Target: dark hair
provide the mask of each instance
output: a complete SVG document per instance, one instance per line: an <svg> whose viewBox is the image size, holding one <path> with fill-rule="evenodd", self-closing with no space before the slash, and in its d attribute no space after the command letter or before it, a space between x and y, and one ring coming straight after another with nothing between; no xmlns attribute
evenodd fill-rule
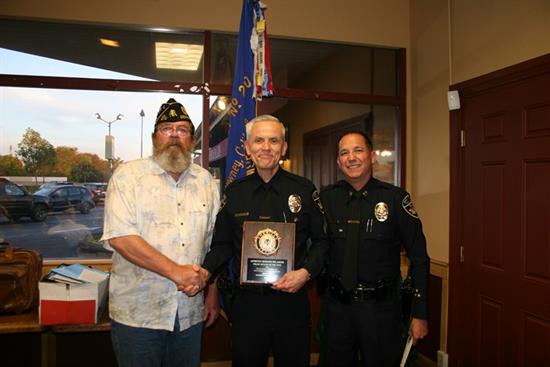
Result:
<svg viewBox="0 0 550 367"><path fill-rule="evenodd" d="M337 149L339 149L339 145L342 139L346 136L354 134L362 136L368 149L371 151L373 150L373 144L371 139L365 132L357 130L358 131L354 130L355 131L349 131L342 134L338 140L337 145Z"/></svg>

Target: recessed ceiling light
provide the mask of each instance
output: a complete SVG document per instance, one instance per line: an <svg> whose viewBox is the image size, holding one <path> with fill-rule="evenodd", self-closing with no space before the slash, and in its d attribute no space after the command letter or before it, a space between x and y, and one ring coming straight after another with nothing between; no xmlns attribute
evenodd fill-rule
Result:
<svg viewBox="0 0 550 367"><path fill-rule="evenodd" d="M198 70L203 52L203 45L178 43L155 42L156 56L156 68L161 69L196 70Z"/></svg>
<svg viewBox="0 0 550 367"><path fill-rule="evenodd" d="M120 47L119 43L118 41L104 38L100 38L100 43L105 46L112 47Z"/></svg>

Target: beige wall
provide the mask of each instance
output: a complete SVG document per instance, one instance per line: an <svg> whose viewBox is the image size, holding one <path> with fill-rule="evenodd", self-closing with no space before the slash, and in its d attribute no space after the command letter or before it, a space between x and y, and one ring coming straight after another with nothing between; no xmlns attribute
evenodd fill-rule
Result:
<svg viewBox="0 0 550 367"><path fill-rule="evenodd" d="M451 38L451 84L456 83L494 71L550 52L550 0L502 0L498 1L488 0L453 0L450 5L451 20L450 24Z"/></svg>
<svg viewBox="0 0 550 367"><path fill-rule="evenodd" d="M449 80L447 3L439 0L416 0L411 8L411 26L410 30L411 40L410 60L411 68L411 98L410 109L411 113L409 142L411 141L408 151L411 161L409 180L410 184L409 189L423 221L424 229L428 241L430 258L448 263L449 255L449 123L446 95Z"/></svg>
<svg viewBox="0 0 550 367"><path fill-rule="evenodd" d="M550 2L546 0L527 0L523 1L507 0L498 1L488 0L417 0L411 2L410 15L410 106L408 164L409 170L408 187L422 216L429 245L430 256L434 259L445 262L449 261L449 115L446 102L446 92L449 85L476 77L550 52Z"/></svg>
<svg viewBox="0 0 550 367"><path fill-rule="evenodd" d="M336 40L345 42L408 47L408 14L409 2L405 0L349 0L344 2L331 0L265 0L269 7L267 15L269 21L268 30L273 35L314 39ZM96 0L92 1L74 0L1 0L0 5L0 14L13 16L129 24L155 26L178 27L188 29L207 29L237 32L242 4L242 0L115 0Z"/></svg>
<svg viewBox="0 0 550 367"><path fill-rule="evenodd" d="M416 206L424 220L430 255L437 260L448 263L449 179L449 121L446 103L447 85L465 80L550 52L550 0L450 0L446 1L438 0L348 0L344 1L322 0L264 0L270 7L268 11L269 31L272 35L408 48L408 106L407 171L406 186L412 193ZM230 0L223 2L212 0L107 0L86 1L64 0L0 0L0 14L12 16L154 26L167 26L191 29L207 29L237 32L242 0ZM309 126L302 124L296 132L311 130ZM323 126L318 119L314 127Z"/></svg>

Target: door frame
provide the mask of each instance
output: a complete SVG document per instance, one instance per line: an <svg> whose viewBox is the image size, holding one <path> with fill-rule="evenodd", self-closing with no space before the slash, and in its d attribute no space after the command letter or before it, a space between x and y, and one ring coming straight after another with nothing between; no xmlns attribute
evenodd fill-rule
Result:
<svg viewBox="0 0 550 367"><path fill-rule="evenodd" d="M336 183L338 175L338 169L336 164L337 154L337 144L338 140L345 132L359 130L364 131L371 137L372 131L365 130L372 129L372 120L373 116L372 111L344 120L304 133L302 138L303 154L303 170L304 176L313 181L313 177L308 177L309 169L312 165L310 153L307 149L312 141L316 140L323 137L327 137L329 141L328 149L333 153L330 155L331 159L326 164L331 177L329 184ZM314 182L317 189L322 190L321 186ZM364 122L368 126L361 126Z"/></svg>
<svg viewBox="0 0 550 367"><path fill-rule="evenodd" d="M455 366L457 362L456 351L460 348L457 344L459 340L456 336L460 329L460 320L461 304L469 301L461 298L461 289L466 286L464 279L464 270L460 261L460 250L463 240L461 236L462 231L461 214L463 207L464 196L463 192L464 176L464 153L461 147L461 134L464 124L462 111L468 107L468 98L473 97L493 89L505 86L541 75L550 73L550 53L509 67L508 67L450 86L449 90L457 90L460 97L461 109L450 111L450 196L449 267L449 325L447 334L448 340L449 366Z"/></svg>

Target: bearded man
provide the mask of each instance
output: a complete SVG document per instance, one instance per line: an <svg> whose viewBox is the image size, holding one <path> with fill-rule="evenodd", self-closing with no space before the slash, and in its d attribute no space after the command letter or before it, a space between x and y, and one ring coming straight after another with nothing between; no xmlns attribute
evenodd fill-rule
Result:
<svg viewBox="0 0 550 367"><path fill-rule="evenodd" d="M194 128L184 106L170 98L159 110L152 136L153 156L124 163L117 168L109 183L105 205L104 234L105 247L114 251L109 294L109 309L112 326L111 334L113 347L119 366L199 366L203 320L208 327L218 315L216 285L207 287L205 301L202 293L195 295L206 284L202 281L200 264L209 248L219 204L219 188L208 171L191 162L191 154L195 145Z"/></svg>

